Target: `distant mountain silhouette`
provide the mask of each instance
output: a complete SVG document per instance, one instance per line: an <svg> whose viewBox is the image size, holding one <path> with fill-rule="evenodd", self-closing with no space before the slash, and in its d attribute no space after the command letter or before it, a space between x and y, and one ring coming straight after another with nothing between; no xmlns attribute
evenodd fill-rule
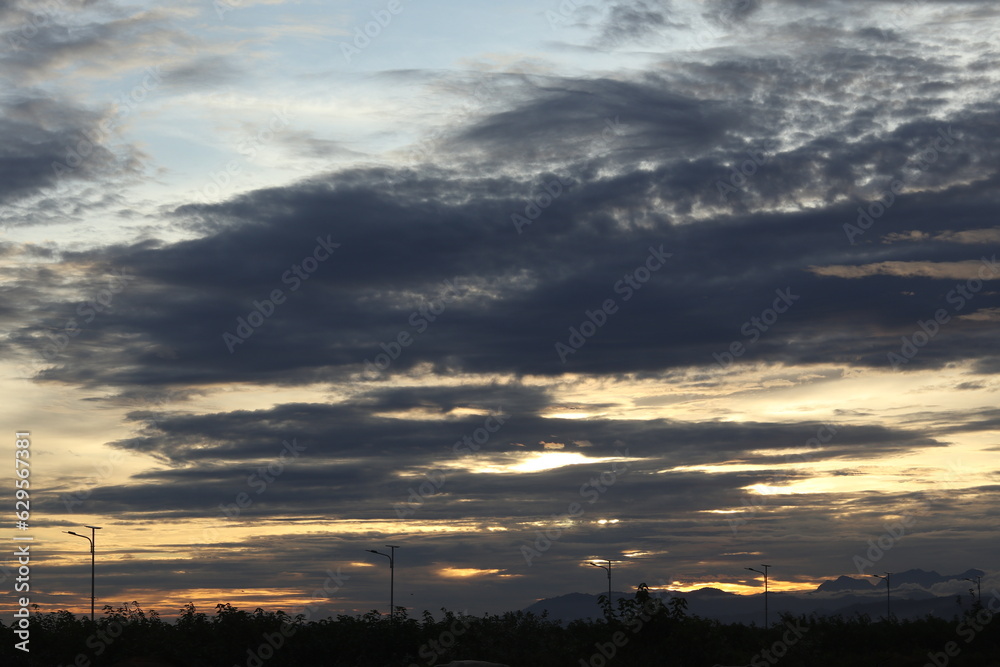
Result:
<svg viewBox="0 0 1000 667"><path fill-rule="evenodd" d="M934 571L929 572L917 569L914 569L906 571L892 574L891 579L893 588L907 584L915 584L927 589L931 588L933 585L954 580L960 580L964 578L973 578L986 574L982 571L977 569L970 569L960 574L950 575L941 575Z"/></svg>
<svg viewBox="0 0 1000 667"><path fill-rule="evenodd" d="M572 620L583 619L600 619L604 617L603 609L599 603L599 596L607 593L597 594L570 593L562 596L540 600L525 608L524 611L531 612L540 615L544 612L548 612L548 616L554 619L568 622ZM619 599L625 598L632 599L635 593L612 592L612 599L615 610Z"/></svg>
<svg viewBox="0 0 1000 667"><path fill-rule="evenodd" d="M891 574L891 580L893 588L909 584L914 584L928 590L933 586L940 583L985 575L983 571L976 569L970 569L962 573L953 575L941 575L935 571L925 571L918 569L912 569L907 571ZM883 585L880 580L873 578L857 578L844 575L839 577L835 580L828 580L824 582L817 588L817 592L870 591L874 588Z"/></svg>
<svg viewBox="0 0 1000 667"><path fill-rule="evenodd" d="M864 613L873 618L881 618L886 614L885 584L880 580L843 576L823 582L814 591L769 593L770 621L775 622L781 613L855 616ZM915 569L892 574L892 614L899 619L915 619L930 615L951 619L970 607L972 600L969 595L936 596L928 590L935 584L983 575L981 570L971 569L957 575L947 575ZM661 597L682 597L687 600L689 613L730 623L763 624L763 594L739 595L708 587L688 592L663 592ZM547 612L550 618L564 622L580 619L598 619L604 616L596 594L573 593L535 602L523 610L537 614ZM633 597L632 593L615 592L612 597L616 604L620 597Z"/></svg>
<svg viewBox="0 0 1000 667"><path fill-rule="evenodd" d="M843 575L834 580L829 580L822 583L816 590L818 592L831 592L854 591L861 590L870 591L875 587L871 580L863 579L858 579Z"/></svg>

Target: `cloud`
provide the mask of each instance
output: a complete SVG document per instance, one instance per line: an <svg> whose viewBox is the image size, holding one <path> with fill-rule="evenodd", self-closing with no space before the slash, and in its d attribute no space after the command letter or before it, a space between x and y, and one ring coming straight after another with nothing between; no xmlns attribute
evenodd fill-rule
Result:
<svg viewBox="0 0 1000 667"><path fill-rule="evenodd" d="M1000 229L995 227L988 229L968 229L961 231L944 231L934 235L921 231L893 232L882 237L882 243L895 243L908 241L915 242L926 242L931 240L943 243L959 243L971 245L987 245L996 244L1000 239Z"/></svg>
<svg viewBox="0 0 1000 667"><path fill-rule="evenodd" d="M599 23L599 36L596 41L598 45L617 47L629 42L641 41L648 36L662 33L665 28L680 28L686 25L678 16L675 10L666 2L648 2L642 0L631 2L617 2L610 5Z"/></svg>
<svg viewBox="0 0 1000 667"><path fill-rule="evenodd" d="M7 139L0 151L0 202L10 206L54 187L65 186L67 182L101 180L112 175L135 173L139 167L141 154L127 147L114 148L109 145L112 135L109 129L113 124L112 116L82 109L67 101L43 97L20 96L16 93L1 104L3 117L0 121L0 130Z"/></svg>
<svg viewBox="0 0 1000 667"><path fill-rule="evenodd" d="M585 165L558 173L478 176L450 169L348 169L287 186L255 191L218 204L180 206L173 220L203 231L200 238L174 243L143 242L63 255L59 262L127 270L136 279L41 378L71 382L173 386L244 381L308 384L452 369L470 373L600 374L712 365L735 341L746 348L739 363L764 359L774 363L841 363L880 366L918 320L933 314L955 281L977 277L985 266L953 243L922 243L923 259L913 260L911 245L880 245L881 262L855 264L858 254L840 230L852 217L852 204L832 205L820 210L734 214L683 226L657 210L682 177L683 165L668 164L627 174L594 173ZM943 208L967 217L975 230L993 195L959 186L928 203L920 193L895 204L911 226L918 215L932 226ZM29 350L43 347L40 326L60 326L73 316L75 301L61 302L54 273L32 275L29 288L49 301L41 313L66 313L62 321L24 321L11 341ZM951 337L917 358L916 364L936 364L994 354L977 334L953 329ZM565 365L556 350L607 299L615 300L616 312ZM640 288L628 287L629 276L646 262L652 248L672 255ZM777 289L797 296L779 322L753 325L774 302ZM897 279L917 277L943 283L900 300ZM303 278L300 266L322 242L340 246ZM381 373L369 366L403 335L411 341ZM241 343L226 342L256 309L268 314ZM700 181L700 201L719 196L710 177ZM994 308L994 295L982 292L976 307ZM519 228L513 220L528 213L537 217ZM283 303L266 305L276 289ZM847 283L832 284L827 277L853 278ZM500 120L482 125L500 133Z"/></svg>
<svg viewBox="0 0 1000 667"><path fill-rule="evenodd" d="M1000 242L1000 228L995 227L986 229L973 229L961 231L944 231L936 236L935 240L946 242L965 244L988 245Z"/></svg>
<svg viewBox="0 0 1000 667"><path fill-rule="evenodd" d="M506 527L559 502L551 493L558 489L571 501L587 483L618 466L623 483L613 494L634 519L644 516L669 496L676 512L701 512L742 506L743 489L756 485L781 485L825 475L807 469L847 461L879 460L884 456L943 446L942 442L914 430L839 423L823 442L810 440L821 425L813 423L733 423L606 419L567 420L540 416L549 402L542 390L515 384L467 385L426 389L374 388L340 404L283 404L267 409L204 414L177 412L133 411L129 416L137 435L109 443L119 450L153 456L165 466L132 475L129 485L101 485L86 494L88 511L112 512L142 521L169 518L212 518L239 493L253 491L254 508L243 513L262 520L291 515L314 515L330 502L351 504L343 518L397 520L414 514L417 521L465 519L492 520ZM777 502L789 507L814 502L807 496L782 496ZM54 500L48 510L57 515L67 510ZM807 465L803 470L786 469L789 462ZM71 494L77 490L66 484L56 491ZM766 442L770 453L756 451ZM268 469L275 480L266 484ZM800 454L808 440L809 453ZM395 509L410 510L400 517Z"/></svg>
<svg viewBox="0 0 1000 667"><path fill-rule="evenodd" d="M987 280L1000 279L1000 273L995 273L988 268L990 264L981 260L968 260L961 262L908 262L892 261L856 266L822 266L809 267L811 271L818 275L854 279L878 275L885 275L897 277L917 277L938 279L975 280L983 279Z"/></svg>
<svg viewBox="0 0 1000 667"><path fill-rule="evenodd" d="M970 321L985 322L991 322L1000 321L1000 308L988 308L978 310L975 312L959 316L959 319Z"/></svg>

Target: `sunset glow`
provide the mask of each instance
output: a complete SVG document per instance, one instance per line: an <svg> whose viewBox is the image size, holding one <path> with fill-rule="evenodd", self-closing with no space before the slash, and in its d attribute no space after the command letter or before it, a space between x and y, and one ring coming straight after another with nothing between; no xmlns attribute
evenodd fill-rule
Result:
<svg viewBox="0 0 1000 667"><path fill-rule="evenodd" d="M1000 221L999 57L996 42L1000 2L968 1L757 0L410 2L239 0L186 2L0 1L0 290L0 392L7 413L8 536L30 545L31 590L14 591L15 566L7 563L6 623L19 608L90 614L92 580L97 610L134 603L172 618L190 602L209 615L226 603L247 611L316 608L317 616L408 614L523 610L539 597L713 588L751 597L764 589L746 568L771 567L768 592L837 597L895 571L986 572L982 586L1000 586L1000 465ZM964 583L931 578L899 587L938 598L969 595Z"/></svg>

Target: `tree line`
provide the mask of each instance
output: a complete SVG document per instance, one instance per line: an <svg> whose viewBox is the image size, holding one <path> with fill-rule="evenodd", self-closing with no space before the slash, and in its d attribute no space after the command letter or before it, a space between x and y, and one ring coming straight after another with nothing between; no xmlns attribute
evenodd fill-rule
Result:
<svg viewBox="0 0 1000 667"><path fill-rule="evenodd" d="M376 611L308 622L302 617L260 609L250 612L220 603L210 616L189 603L175 622L165 622L155 611L145 612L135 601L117 608L107 605L97 622L63 611L31 614L31 653L16 650L14 628L0 623L0 664L82 667L430 667L457 659L489 660L517 667L624 667L744 665L759 667L1000 667L1000 622L993 622L993 611L980 605L950 620L933 617L902 621L858 617L784 616L772 627L725 623L688 614L684 597L657 598L643 583L632 598L618 599L617 609L602 595L603 618L562 624L546 617L523 612L466 616L443 609L438 618L426 611L417 619L398 606L394 620Z"/></svg>

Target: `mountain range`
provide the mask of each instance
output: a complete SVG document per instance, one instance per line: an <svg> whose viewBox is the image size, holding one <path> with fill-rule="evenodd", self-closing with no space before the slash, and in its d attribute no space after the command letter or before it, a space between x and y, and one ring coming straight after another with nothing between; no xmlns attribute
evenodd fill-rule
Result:
<svg viewBox="0 0 1000 667"><path fill-rule="evenodd" d="M891 589L888 601L885 592L885 585L881 580L844 576L822 582L814 591L798 592L769 592L767 602L769 621L773 623L783 614L804 615L812 614L853 616L867 615L873 619L883 618L887 612L887 602L893 616L901 620L919 618L929 615L952 619L972 607L974 599L968 589L975 586L952 587L958 592L941 595L930 590L935 586L983 576L985 572L975 569L952 575L942 575L936 572L915 569L891 574ZM760 624L764 622L764 607L763 594L741 595L708 587L692 591L661 591L660 596L686 598L688 605L688 613L729 623ZM566 623L578 619L601 618L603 614L598 602L599 595L572 593L538 601L523 609L536 614L547 612L547 617ZM612 599L616 606L619 598L631 598L633 593L613 592Z"/></svg>

